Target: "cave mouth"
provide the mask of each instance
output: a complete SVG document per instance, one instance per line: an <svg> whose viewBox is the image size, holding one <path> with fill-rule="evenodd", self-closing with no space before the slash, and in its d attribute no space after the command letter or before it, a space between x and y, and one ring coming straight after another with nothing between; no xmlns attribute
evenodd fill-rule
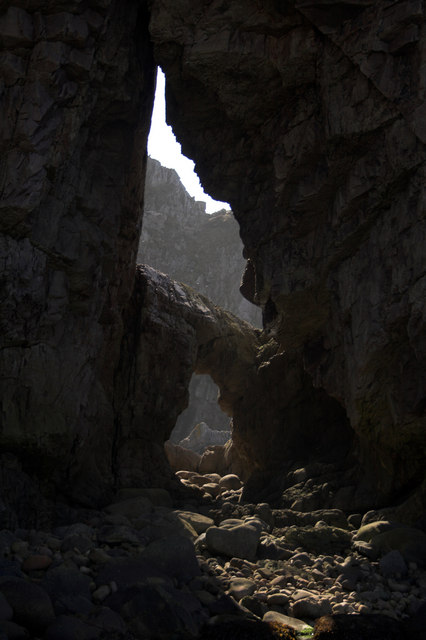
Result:
<svg viewBox="0 0 426 640"><path fill-rule="evenodd" d="M170 437L171 441L187 448L191 448L201 455L210 444L224 444L231 436L230 419L221 409L218 403L219 389L208 374L198 374L194 373L189 384L189 400L187 408L180 414Z"/></svg>

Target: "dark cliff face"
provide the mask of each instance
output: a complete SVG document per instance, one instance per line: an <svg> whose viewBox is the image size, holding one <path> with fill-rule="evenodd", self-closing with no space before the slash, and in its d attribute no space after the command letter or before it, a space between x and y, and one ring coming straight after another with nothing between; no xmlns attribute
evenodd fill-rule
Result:
<svg viewBox="0 0 426 640"><path fill-rule="evenodd" d="M124 328L122 316L133 289L136 253L141 225L146 143L153 100L155 73L147 27L148 14L143 2L0 2L0 39L5 50L2 61L1 126L2 130L1 165L0 255L1 259L0 440L2 451L13 450L44 476L87 500L98 499L112 482L111 451L114 440L114 370L117 365Z"/></svg>
<svg viewBox="0 0 426 640"><path fill-rule="evenodd" d="M184 1L153 0L150 28L157 58L167 77L167 117L184 149L194 160L204 185L215 198L229 202L238 220L249 263L243 290L245 295L263 306L268 327L274 331L290 362L306 374L309 384L340 404L357 436L357 454L384 496L415 486L423 477L426 436L425 409L425 290L424 145L424 15L421 3L360 2L336 3L228 1L217 5L201 1L191 13ZM248 443L256 428L247 412L241 439ZM285 425L282 412L276 416L277 430L298 428L293 420ZM252 453L264 467L268 450L257 449L252 438Z"/></svg>
<svg viewBox="0 0 426 640"><path fill-rule="evenodd" d="M0 34L3 47L1 98L1 176L0 439L1 451L16 452L26 464L76 498L94 504L117 484L148 483L166 471L157 446L168 435L178 406L184 406L191 369L214 374L221 386L222 404L234 417L235 436L250 468L265 470L271 460L279 467L289 457L303 456L304 433L312 439L319 429L321 451L336 442L338 454L358 459L378 501L400 500L423 481L426 437L425 301L426 297L424 187L425 98L424 94L425 36L422 2L290 2L153 0L146 2L104 0L44 2L0 2ZM257 335L169 281L162 281L164 307L158 317L156 304L143 306L150 291L155 303L156 276L147 271L135 278L135 263L141 223L146 141L153 96L154 74L151 43L167 77L168 119L212 197L229 202L239 223L248 265L243 286L245 296L262 306L268 331L280 344L263 347L256 357ZM162 332L167 329L181 345L179 372L167 383L176 393L163 395ZM199 333L189 342L181 331L182 318ZM258 439L265 423L269 437Z"/></svg>
<svg viewBox="0 0 426 640"><path fill-rule="evenodd" d="M175 170L161 166L158 161L148 158L144 199L144 221L138 253L138 262L147 264L177 280L191 286L196 291L208 297L211 301L256 326L261 325L261 311L242 296L239 289L245 265L238 225L230 211L223 210L210 215L205 212L205 203L195 201L186 191ZM218 390L209 376L193 376L190 385L190 405L179 417L171 438L176 442L187 436L197 423L204 421L212 428L229 429L229 419L220 409L217 402Z"/></svg>

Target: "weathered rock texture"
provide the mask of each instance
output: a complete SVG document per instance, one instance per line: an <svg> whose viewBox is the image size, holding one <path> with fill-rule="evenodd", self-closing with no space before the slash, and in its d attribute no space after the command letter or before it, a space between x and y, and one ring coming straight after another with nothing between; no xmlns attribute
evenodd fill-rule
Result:
<svg viewBox="0 0 426 640"><path fill-rule="evenodd" d="M204 422L201 423L197 424L188 436L180 442L181 446L192 450L199 454L203 453L208 446L212 445L224 445L229 440L230 436L229 430L213 430Z"/></svg>
<svg viewBox="0 0 426 640"><path fill-rule="evenodd" d="M16 451L29 467L86 501L100 500L113 482L111 455L115 440L114 377L124 328L122 317L133 288L136 254L141 224L146 142L153 99L155 73L147 27L146 5L132 1L44 2L0 2L1 77L0 230L1 282L0 329L0 445L2 450Z"/></svg>
<svg viewBox="0 0 426 640"><path fill-rule="evenodd" d="M425 128L425 28L423 3L417 0L329 2L254 0L150 0L150 35L168 80L168 117L186 153L194 158L205 187L219 200L229 202L240 225L248 263L243 288L246 297L262 305L268 330L275 333L280 343L253 363L254 331L204 301L193 303L193 293L143 269L135 276L135 261L140 228L145 149L154 79L146 4L135 0L0 1L1 65L1 172L0 443L2 451L17 452L27 471L34 470L80 500L103 501L115 481L123 486L156 480L164 465L158 451L171 426L172 414L183 407L191 369L210 373L221 385L222 406L234 416L235 437L244 445L249 465L261 471L271 459L278 462L303 448L293 434L314 433L315 423L338 425L320 436L334 442L340 423L342 437L349 421L363 476L379 487L374 500L400 500L424 478L426 389L424 156ZM167 369L174 352L183 354L173 375ZM162 339L173 336L173 349L164 350ZM304 413L303 397L311 408Z"/></svg>
<svg viewBox="0 0 426 640"><path fill-rule="evenodd" d="M205 203L196 201L187 192L180 180L176 171L162 166L158 161L148 158L144 199L144 221L138 253L138 262L149 265L177 280L189 285L216 304L256 326L261 326L261 316L259 308L247 301L241 294L239 289L246 262L242 255L243 248L239 233L239 227L230 211L221 210L210 215L205 212Z"/></svg>
<svg viewBox="0 0 426 640"><path fill-rule="evenodd" d="M426 113L424 74L426 60L424 7L422 2L361 1L320 3L303 0L281 3L255 0L189 3L185 0L152 0L150 30L155 46L155 54L167 77L167 117L186 153L194 159L205 188L217 199L229 202L240 225L248 263L243 290L248 298L262 305L267 326L275 331L291 365L308 376L309 385L342 406L357 437L359 458L378 486L381 499L400 496L423 481L426 437L425 301L426 297L425 251L426 227L424 208ZM234 428L261 466L273 453L274 438L258 443L258 425L246 411L244 424L234 420ZM267 425L275 436L283 427L283 419L277 414L275 427ZM278 384L288 376L276 378L270 368L271 380ZM298 426L286 423L293 432Z"/></svg>
<svg viewBox="0 0 426 640"><path fill-rule="evenodd" d="M123 487L151 485L158 486L166 484L169 476L163 444L169 437L178 416L188 401L188 384L193 372L208 373L220 388L219 404L224 412L231 414L238 398L242 397L256 370L256 356L259 345L259 331L196 293L190 287L171 280L165 275L147 266L138 265L134 292L128 318L128 331L117 376L116 401L119 408L115 448L115 465L118 484Z"/></svg>
<svg viewBox="0 0 426 640"><path fill-rule="evenodd" d="M223 210L211 215L206 214L204 203L195 201L187 192L175 170L164 167L156 160L148 158L144 199L144 223L138 253L138 262L147 264L177 280L189 285L218 305L256 326L261 326L261 310L247 301L240 293L239 288L245 267L238 225L231 213ZM172 441L177 442L186 437L199 422L205 421L213 428L226 430L230 422L217 405L218 390L209 376L193 376L189 386L190 398L189 405L179 417L172 435Z"/></svg>
<svg viewBox="0 0 426 640"><path fill-rule="evenodd" d="M228 413L246 383L246 370L254 360L254 342L258 339L253 329L164 277L140 269L135 279L135 264L141 226L147 137L153 98L155 70L147 28L148 15L145 3L108 1L49 3L0 3L0 30L2 46L2 114L0 252L1 258L0 451L17 454L26 472L40 476L39 481L89 505L103 503L115 487L167 483L169 475L162 446L187 400L187 384L194 368L221 380L223 406ZM18 515L25 507L11 503L8 488L21 467L11 468L7 456L2 468L5 509Z"/></svg>
<svg viewBox="0 0 426 640"><path fill-rule="evenodd" d="M218 404L218 399L219 391L209 375L198 375L194 374L191 379L188 389L189 395L188 405L180 415L177 420L171 436L173 442L179 443L190 434L193 428L201 422L206 422L212 428L220 431L225 430L230 434L230 419L221 410Z"/></svg>

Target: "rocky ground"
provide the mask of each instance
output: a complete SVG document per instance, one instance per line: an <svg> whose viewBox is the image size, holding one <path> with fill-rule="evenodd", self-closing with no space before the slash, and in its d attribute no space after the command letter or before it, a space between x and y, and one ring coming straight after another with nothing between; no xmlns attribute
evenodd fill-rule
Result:
<svg viewBox="0 0 426 640"><path fill-rule="evenodd" d="M287 509L272 509L267 503L251 504L241 502L241 483L238 477L180 471L181 493L173 497L163 489L137 489L120 491L115 502L102 511L64 511L60 517L74 524L63 524L48 531L18 529L0 531L0 640L34 638L49 640L221 638L260 638L371 639L423 638L426 615L426 535L420 530L387 521L375 521L371 514L346 514L336 508L305 513Z"/></svg>

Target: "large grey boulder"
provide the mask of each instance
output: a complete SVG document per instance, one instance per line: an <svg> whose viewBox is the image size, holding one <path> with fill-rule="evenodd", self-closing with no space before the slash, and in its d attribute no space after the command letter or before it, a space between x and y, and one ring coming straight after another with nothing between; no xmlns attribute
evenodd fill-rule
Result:
<svg viewBox="0 0 426 640"><path fill-rule="evenodd" d="M220 527L211 527L207 529L205 541L210 552L231 557L243 558L251 561L255 559L258 544L260 539L261 531L259 527L254 523L247 523L241 520L233 520L228 523L222 523Z"/></svg>

